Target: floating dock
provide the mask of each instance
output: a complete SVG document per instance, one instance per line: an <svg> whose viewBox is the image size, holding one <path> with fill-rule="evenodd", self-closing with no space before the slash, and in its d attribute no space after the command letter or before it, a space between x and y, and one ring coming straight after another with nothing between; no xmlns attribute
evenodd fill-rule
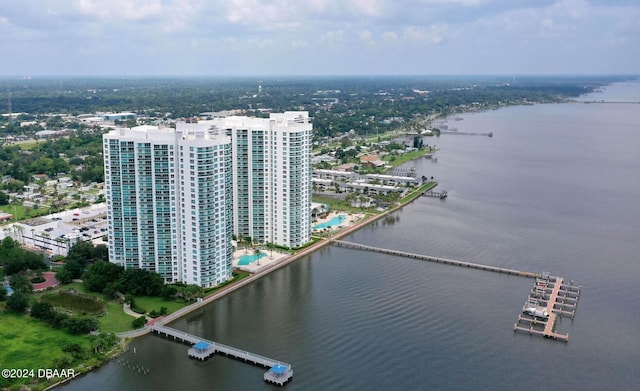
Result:
<svg viewBox="0 0 640 391"><path fill-rule="evenodd" d="M151 327L151 331L157 334L192 346L187 352L188 357L204 361L217 353L251 364L269 368L263 377L264 381L280 386L283 386L291 380L293 376L293 370L291 365L280 361L226 345L212 341L206 340L199 337L170 327L159 325L155 325Z"/></svg>
<svg viewBox="0 0 640 391"><path fill-rule="evenodd" d="M536 278L535 284L523 308L523 314L518 315L518 320L514 325L514 332L519 331L527 332L532 335L540 335L544 337L568 342L569 334L558 333L555 329L557 321L559 317L567 316L572 319L574 318L578 300L580 295L581 286L575 286L573 283L565 284L563 278L551 276L545 272L541 276ZM537 316L527 312L528 308L535 308L547 316Z"/></svg>

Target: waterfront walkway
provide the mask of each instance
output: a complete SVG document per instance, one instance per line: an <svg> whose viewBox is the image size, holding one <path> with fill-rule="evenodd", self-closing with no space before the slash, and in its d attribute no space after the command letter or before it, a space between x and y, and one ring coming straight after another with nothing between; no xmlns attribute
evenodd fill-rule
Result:
<svg viewBox="0 0 640 391"><path fill-rule="evenodd" d="M536 273L480 264L424 255L389 249L371 246L350 242L338 240L332 240L331 243L337 246L346 248L376 252L384 254L399 256L439 263L481 270L499 273L513 275L530 278L536 278L541 276L541 274Z"/></svg>

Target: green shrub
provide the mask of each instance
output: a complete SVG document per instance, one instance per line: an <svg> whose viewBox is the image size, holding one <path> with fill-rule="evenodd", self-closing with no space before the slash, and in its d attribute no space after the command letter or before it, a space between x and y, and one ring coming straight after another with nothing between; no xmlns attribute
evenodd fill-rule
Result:
<svg viewBox="0 0 640 391"><path fill-rule="evenodd" d="M144 327L146 323L146 318L145 316L141 316L132 321L132 326L136 329Z"/></svg>

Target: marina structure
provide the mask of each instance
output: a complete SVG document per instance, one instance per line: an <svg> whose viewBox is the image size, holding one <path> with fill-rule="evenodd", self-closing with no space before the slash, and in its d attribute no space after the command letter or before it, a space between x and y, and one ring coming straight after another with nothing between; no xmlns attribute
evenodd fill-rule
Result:
<svg viewBox="0 0 640 391"><path fill-rule="evenodd" d="M157 325L151 326L151 331L158 335L183 343L193 345L187 352L188 357L199 360L205 360L217 353L251 364L268 368L263 377L264 381L277 385L282 386L291 380L293 376L293 370L291 365L280 361L216 342L203 339L194 335L166 326L155 324Z"/></svg>
<svg viewBox="0 0 640 391"><path fill-rule="evenodd" d="M555 328L558 318L567 317L573 319L580 294L581 286L574 285L572 280L568 285L561 277L551 276L549 272L536 273L443 258L411 253L338 240L331 240L331 243L340 247L369 251L439 263L529 278L534 278L536 282L514 326L514 331L522 331L567 342L569 335L556 332Z"/></svg>
<svg viewBox="0 0 640 391"><path fill-rule="evenodd" d="M536 282L523 308L523 314L518 315L518 320L514 325L514 331L523 331L529 333L568 342L569 334L558 333L555 329L558 318L566 317L574 318L578 300L580 295L581 286L575 286L572 282L568 284L564 282L564 278L551 276L545 272L541 276L536 278Z"/></svg>

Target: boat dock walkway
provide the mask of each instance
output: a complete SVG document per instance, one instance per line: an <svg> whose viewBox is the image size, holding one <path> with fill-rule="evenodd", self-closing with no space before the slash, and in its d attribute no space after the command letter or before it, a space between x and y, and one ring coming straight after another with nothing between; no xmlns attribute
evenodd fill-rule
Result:
<svg viewBox="0 0 640 391"><path fill-rule="evenodd" d="M578 301L580 294L581 286L574 286L572 282L566 285L563 278L551 276L547 273L542 273L542 275L536 279L535 285L530 294L523 308L523 313L526 306L533 306L543 309L548 316L546 319L528 314L518 316L518 320L514 325L514 331L522 331L566 342L568 342L569 334L563 334L556 332L555 328L558 319L568 315L572 320L574 317Z"/></svg>
<svg viewBox="0 0 640 391"><path fill-rule="evenodd" d="M531 278L537 278L541 276L541 273L536 273L480 264L424 255L411 253L402 251L376 247L340 240L331 240L331 243L337 246L346 248L369 251L392 255L405 257L427 261L458 266L499 273Z"/></svg>
<svg viewBox="0 0 640 391"><path fill-rule="evenodd" d="M448 195L448 194L446 190L442 191L437 191L432 190L421 193L423 196L432 197L443 199L446 199Z"/></svg>
<svg viewBox="0 0 640 391"><path fill-rule="evenodd" d="M150 327L152 332L161 336L183 343L188 344L193 346L187 351L188 357L200 360L205 360L217 353L259 366L265 367L270 369L264 374L264 380L273 384L282 386L292 379L293 374L293 370L290 364L216 342L207 340L191 334L166 326L156 324Z"/></svg>
<svg viewBox="0 0 640 391"><path fill-rule="evenodd" d="M483 136L493 137L493 132L467 132L449 131L440 131L440 134L451 134L464 135Z"/></svg>

